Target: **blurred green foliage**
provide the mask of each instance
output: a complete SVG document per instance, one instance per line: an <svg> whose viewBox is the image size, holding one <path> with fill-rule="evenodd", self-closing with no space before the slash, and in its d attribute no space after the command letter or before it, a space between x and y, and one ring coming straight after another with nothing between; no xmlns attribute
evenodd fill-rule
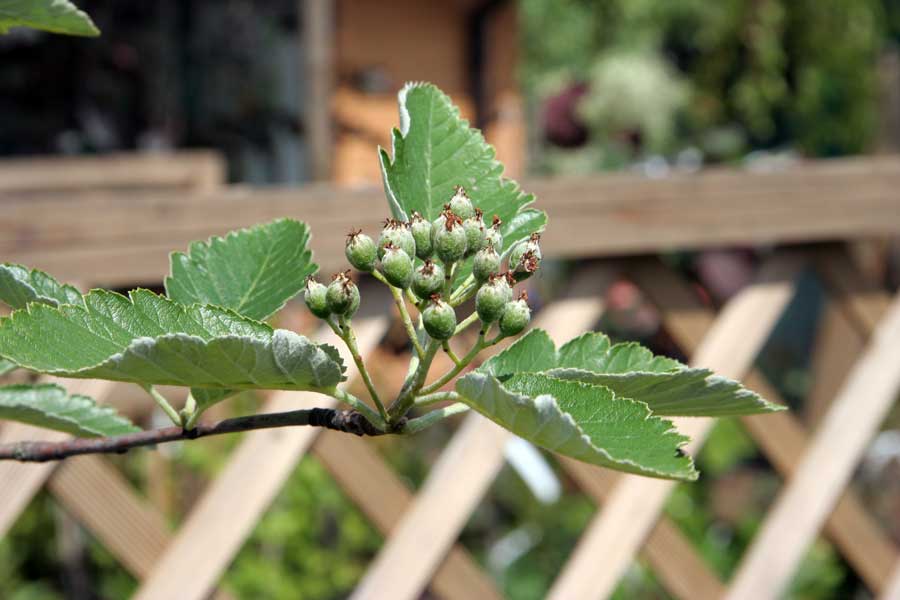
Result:
<svg viewBox="0 0 900 600"><path fill-rule="evenodd" d="M551 147L539 165L551 171L568 171L565 159L570 158L575 170L583 170L586 162L597 168L622 167L622 153L633 160L654 152L669 155L691 146L701 149L708 161L727 160L756 149L790 147L816 157L863 152L871 142L877 118L876 59L890 37L900 31L900 9L890 0L725 0L721 2L648 0L567 1L521 0L523 51L522 73L525 84L539 103L583 83L588 89L574 107L578 117L590 134L588 144L568 152ZM624 133L630 148L621 148ZM562 117L546 113L544 120Z"/></svg>

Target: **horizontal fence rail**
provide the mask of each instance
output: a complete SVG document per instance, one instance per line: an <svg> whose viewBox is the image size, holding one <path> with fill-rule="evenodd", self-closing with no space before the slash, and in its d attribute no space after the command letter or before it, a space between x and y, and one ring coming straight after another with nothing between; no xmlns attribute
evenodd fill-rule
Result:
<svg viewBox="0 0 900 600"><path fill-rule="evenodd" d="M677 248L685 249L740 244L834 240L900 232L900 161L893 157L808 162L773 172L724 171L650 179L631 174L527 181L522 185L539 199L538 206L548 212L552 224L541 243L547 255L572 258L652 253ZM380 188L353 190L315 184L294 190L233 187L189 197L173 192L133 193L127 197L107 191L38 196L4 193L0 184L0 255L4 260L39 267L63 279L77 279L89 265L93 281L114 285L159 281L168 271L168 253L193 241L281 217L294 217L309 223L314 235L312 243L317 261L327 273L344 267L343 245L346 233L356 226L374 234L388 208Z"/></svg>
<svg viewBox="0 0 900 600"><path fill-rule="evenodd" d="M862 279L841 243L802 249L781 248L767 259L755 280L716 312L674 269L651 257L623 258L678 248L700 248L720 245L851 240L878 234L900 234L900 161L890 157L803 163L773 172L715 171L650 180L632 175L526 181L524 188L537 194L552 223L542 244L548 255L585 259L619 256L577 265L569 287L536 312L535 321L559 341L592 326L605 313L604 293L617 278L627 277L657 306L665 329L691 362L739 379L771 400L781 399L754 366L755 358L794 295L797 272L815 268L827 296L828 314L844 334L823 338L832 390L820 389L816 431L788 412L739 420L784 482L781 493L731 582L717 575L661 510L674 484L609 471L563 458L559 467L601 510L589 523L549 593L550 598L608 598L635 559L643 559L669 593L680 600L780 597L809 545L819 531L829 539L874 594L894 599L900 586L900 555L895 544L870 516L849 479L862 452L895 399L900 382L896 348L899 303ZM312 429L260 431L244 436L220 473L173 532L159 508L146 501L105 457L82 457L43 465L0 464L0 536L6 532L42 485L138 579L140 600L231 598L216 585L300 459L318 460L386 540L355 592L354 598L419 598L425 591L444 600L503 597L495 582L456 540L504 463L504 446L512 435L474 413L465 418L417 494L408 489L369 441ZM221 169L209 185L186 179L182 166L157 176L116 174L111 185L70 175L64 195L40 187L34 173L6 179L4 175L28 170L0 164L0 259L44 268L63 279L95 284L158 283L167 270L167 254L194 240L284 215L310 222L317 261L327 270L342 268L344 235L353 225L376 231L385 206L381 191L312 186L294 190L223 188ZM391 323L386 311L359 315L359 339L364 352L375 352ZM0 441L65 435L17 424L1 423ZM105 382L74 381L68 387L110 402L122 386ZM280 410L313 400L303 393L277 392L269 395L265 410ZM689 452L699 449L712 421L683 418L680 429L695 436ZM389 306L387 296L370 303Z"/></svg>

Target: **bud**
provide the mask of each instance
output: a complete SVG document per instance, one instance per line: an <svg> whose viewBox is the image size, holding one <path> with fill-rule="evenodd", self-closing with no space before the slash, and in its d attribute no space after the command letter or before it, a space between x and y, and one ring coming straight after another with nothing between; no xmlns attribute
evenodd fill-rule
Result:
<svg viewBox="0 0 900 600"><path fill-rule="evenodd" d="M504 307L512 298L512 290L506 276L504 275L491 275L478 291L476 295L475 302L476 310L481 321L486 324L493 323L499 319Z"/></svg>
<svg viewBox="0 0 900 600"><path fill-rule="evenodd" d="M449 209L463 221L474 216L475 212L473 204L464 187L457 185L454 189L454 194L449 203Z"/></svg>
<svg viewBox="0 0 900 600"><path fill-rule="evenodd" d="M466 256L470 256L476 253L483 245L485 236L485 230L480 209L476 209L474 216L463 221L463 228L466 235L467 245Z"/></svg>
<svg viewBox="0 0 900 600"><path fill-rule="evenodd" d="M492 275L498 272L501 264L501 258L494 248L493 244L489 242L486 246L477 252L473 260L473 275L478 282L484 282Z"/></svg>
<svg viewBox="0 0 900 600"><path fill-rule="evenodd" d="M438 264L434 263L430 260L426 259L423 265L418 268L413 275L412 286L413 291L420 299L427 299L440 291L444 283L445 274L443 268Z"/></svg>
<svg viewBox="0 0 900 600"><path fill-rule="evenodd" d="M304 300L310 311L317 317L324 319L330 316L331 312L328 306L327 297L327 287L316 280L313 276L309 276L306 281L306 287L304 296Z"/></svg>
<svg viewBox="0 0 900 600"><path fill-rule="evenodd" d="M513 336L521 333L529 323L531 315L530 309L527 303L528 297L524 290L517 300L506 303L503 308L499 321L499 328L502 335L507 336Z"/></svg>
<svg viewBox="0 0 900 600"><path fill-rule="evenodd" d="M359 290L349 276L349 271L337 273L333 276L332 281L328 286L326 296L327 305L330 312L341 316L350 317L355 313L359 306L360 302L360 297Z"/></svg>
<svg viewBox="0 0 900 600"><path fill-rule="evenodd" d="M430 336L437 340L446 340L452 337L455 331L457 323L456 315L454 309L448 304L441 299L440 295L436 294L431 297L431 301L422 314L424 328Z"/></svg>
<svg viewBox="0 0 900 600"><path fill-rule="evenodd" d="M407 223L390 218L386 220L378 242L378 258L382 259L385 252L385 247L389 242L396 247L401 249L410 257L415 256L416 248L415 241Z"/></svg>
<svg viewBox="0 0 900 600"><path fill-rule="evenodd" d="M432 232L432 225L417 212L413 212L413 215L409 223L409 229L414 239L416 256L421 259L424 260L430 257L433 251Z"/></svg>
<svg viewBox="0 0 900 600"><path fill-rule="evenodd" d="M435 223L443 219L441 226L437 227L433 237L435 254L446 264L450 264L463 258L467 248L467 240L465 231L459 217L446 209Z"/></svg>
<svg viewBox="0 0 900 600"><path fill-rule="evenodd" d="M380 271L388 282L395 287L406 289L411 284L413 273L413 262L409 255L403 250L395 246L390 242L384 247L385 251L380 264Z"/></svg>
<svg viewBox="0 0 900 600"><path fill-rule="evenodd" d="M494 214L492 226L486 229L485 234L484 245L491 243L497 252L501 252L503 239L500 230L502 222L498 216Z"/></svg>
<svg viewBox="0 0 900 600"><path fill-rule="evenodd" d="M349 233L345 249L345 254L351 265L360 271L367 272L371 272L374 270L377 256L376 246L372 238L362 233L361 230L354 230Z"/></svg>
<svg viewBox="0 0 900 600"><path fill-rule="evenodd" d="M522 281L528 278L539 268L542 257L541 251L539 245L540 234L534 232L528 240L521 242L514 247L510 253L509 258L509 269L512 273L516 281Z"/></svg>

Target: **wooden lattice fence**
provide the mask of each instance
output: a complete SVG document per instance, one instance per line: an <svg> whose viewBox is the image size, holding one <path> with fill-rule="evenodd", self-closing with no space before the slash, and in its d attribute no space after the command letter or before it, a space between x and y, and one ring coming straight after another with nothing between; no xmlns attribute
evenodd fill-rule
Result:
<svg viewBox="0 0 900 600"><path fill-rule="evenodd" d="M831 381L814 431L789 412L741 419L743 424L785 483L732 581L723 582L661 510L673 483L619 474L569 460L560 463L585 494L602 507L588 525L547 596L559 599L608 597L630 564L641 556L672 595L679 598L776 598L785 588L810 544L820 532L827 536L873 593L882 598L900 598L900 564L896 545L866 511L849 478L900 390L900 302L865 281L849 256L844 241L900 232L900 163L893 157L808 164L773 173L722 172L650 181L631 176L531 182L525 186L537 192L553 223L544 240L547 254L580 259L567 288L538 312L534 323L561 341L593 326L603 314L605 290L619 277L629 277L658 308L667 331L692 363L738 379L777 403L779 396L753 366L757 356L794 294L798 272L813 268L828 293L828 317L844 334L823 338L815 353L829 357L820 376ZM427 588L439 598L499 598L503 595L456 539L504 463L504 448L511 435L477 414L467 415L415 496L366 441L310 427L247 433L177 531L102 457L79 457L60 464L32 465L0 463L0 536L6 532L39 488L46 486L65 509L96 536L140 582L137 599L202 599L216 592L216 583L298 462L311 452L387 539L354 593L355 598L417 598ZM382 205L377 190L346 192L326 187L276 191L219 188L215 185L192 195L165 189L126 196L120 189L86 191L63 199L39 192L0 191L0 249L3 259L45 268L62 278L90 284L157 282L166 269L166 252L189 241L278 216L295 215L312 223L318 260L327 271L341 264L341 235L354 224L373 229ZM676 271L648 255L675 247L701 247L754 242L780 243L759 270L757 278L717 312L703 304ZM357 318L362 353L373 353L390 325L390 298L366 291L370 312ZM271 393L264 409L274 411L330 401L301 392ZM0 443L64 435L6 422L0 430ZM72 381L68 389L114 401L117 386L105 382ZM694 437L690 452L699 450L712 421L682 418L678 428ZM316 336L334 342L325 327Z"/></svg>

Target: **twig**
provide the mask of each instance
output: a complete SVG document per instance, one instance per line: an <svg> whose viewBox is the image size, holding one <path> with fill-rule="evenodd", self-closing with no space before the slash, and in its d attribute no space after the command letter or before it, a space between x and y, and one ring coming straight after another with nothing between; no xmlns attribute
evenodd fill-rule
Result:
<svg viewBox="0 0 900 600"><path fill-rule="evenodd" d="M227 419L213 425L202 425L190 430L179 427L170 427L110 437L76 439L59 442L20 442L0 445L0 460L15 460L23 462L46 462L84 454L113 453L123 453L133 448L224 434L271 428L295 426L316 426L361 436L378 436L386 433L376 427L357 411L320 408L254 415ZM406 426L404 421L398 427Z"/></svg>

